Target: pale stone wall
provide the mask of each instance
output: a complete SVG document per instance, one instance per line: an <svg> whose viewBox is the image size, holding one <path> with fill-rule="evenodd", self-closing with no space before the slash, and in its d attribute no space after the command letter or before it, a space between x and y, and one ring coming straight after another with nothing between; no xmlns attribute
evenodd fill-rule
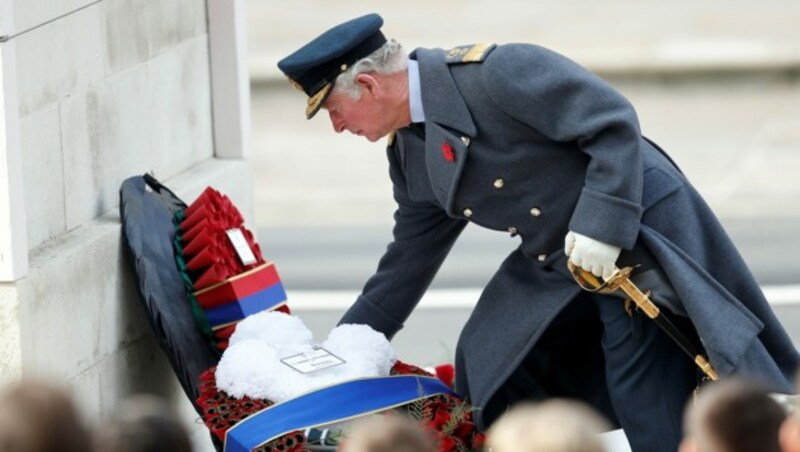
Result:
<svg viewBox="0 0 800 452"><path fill-rule="evenodd" d="M24 197L25 211L10 212L13 219L23 214L28 251L26 272L0 285L0 385L30 377L51 377L69 386L79 396L90 418L98 418L112 409L120 398L137 391L148 391L182 399L168 363L154 342L137 297L129 257L122 246L118 210L119 188L124 179L149 171L189 202L209 184L228 194L251 221L251 187L247 163L226 149L226 160L216 159L207 0L2 0L0 23L1 69L13 68L14 86L0 85L0 94L14 97L17 112L8 112L8 102L0 102L0 150L21 155L21 187L4 187L1 204L14 197L15 188ZM17 149L6 139L6 135L18 138ZM14 122L3 118L15 113Z"/></svg>
<svg viewBox="0 0 800 452"><path fill-rule="evenodd" d="M204 0L147 1L137 0L104 0L18 36L16 40L18 92L26 201L28 245L31 249L112 209L117 203L119 183L128 175L151 171L159 178L168 179L188 167L213 156L208 41ZM55 6L58 2L15 0L17 17L37 16L24 13L29 8Z"/></svg>

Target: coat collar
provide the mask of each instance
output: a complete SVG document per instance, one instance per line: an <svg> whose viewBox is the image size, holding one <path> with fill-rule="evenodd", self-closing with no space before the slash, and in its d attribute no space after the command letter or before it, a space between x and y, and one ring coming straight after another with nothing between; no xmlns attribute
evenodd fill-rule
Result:
<svg viewBox="0 0 800 452"><path fill-rule="evenodd" d="M426 122L433 122L461 132L473 138L477 131L469 110L453 79L449 66L445 62L445 52L440 49L428 49L420 48L411 53L411 57L419 62L422 99Z"/></svg>

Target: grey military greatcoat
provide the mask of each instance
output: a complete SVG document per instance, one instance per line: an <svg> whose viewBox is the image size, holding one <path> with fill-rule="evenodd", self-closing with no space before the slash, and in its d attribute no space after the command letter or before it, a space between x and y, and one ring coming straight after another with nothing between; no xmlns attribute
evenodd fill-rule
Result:
<svg viewBox="0 0 800 452"><path fill-rule="evenodd" d="M418 48L412 55L419 63L425 121L424 132L414 125L400 130L387 150L397 206L393 240L359 298L342 319L343 323L367 323L390 338L399 330L423 294L462 229L470 222L518 237L521 245L502 265L484 291L460 337L457 352L457 390L479 407L485 404L536 343L553 318L581 291L567 273L563 239L569 230L624 248L619 264L636 263L665 275L680 301L669 310L690 317L714 366L722 376L737 372L755 377L781 392L791 392L791 380L799 362L796 351L735 248L704 201L667 156L641 135L635 111L626 99L595 76L568 59L540 47L522 44L483 48L479 58L464 59L467 48L450 51ZM577 378L596 379L604 370L598 367L597 371Z"/></svg>

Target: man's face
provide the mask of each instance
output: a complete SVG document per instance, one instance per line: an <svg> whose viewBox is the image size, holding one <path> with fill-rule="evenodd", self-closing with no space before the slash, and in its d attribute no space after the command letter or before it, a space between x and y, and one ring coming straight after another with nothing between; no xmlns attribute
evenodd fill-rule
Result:
<svg viewBox="0 0 800 452"><path fill-rule="evenodd" d="M363 89L360 99L354 99L348 94L336 91L330 94L323 106L328 112L334 130L338 133L345 131L364 137L373 142L377 141L392 131L386 109L380 99L376 99L371 90Z"/></svg>

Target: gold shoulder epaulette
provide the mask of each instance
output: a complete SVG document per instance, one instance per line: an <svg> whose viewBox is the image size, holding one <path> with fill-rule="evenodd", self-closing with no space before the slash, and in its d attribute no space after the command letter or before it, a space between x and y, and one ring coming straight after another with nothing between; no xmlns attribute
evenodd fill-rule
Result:
<svg viewBox="0 0 800 452"><path fill-rule="evenodd" d="M452 64L469 63L482 62L486 57L496 46L495 44L475 44L456 47L448 51L446 58L446 64Z"/></svg>

